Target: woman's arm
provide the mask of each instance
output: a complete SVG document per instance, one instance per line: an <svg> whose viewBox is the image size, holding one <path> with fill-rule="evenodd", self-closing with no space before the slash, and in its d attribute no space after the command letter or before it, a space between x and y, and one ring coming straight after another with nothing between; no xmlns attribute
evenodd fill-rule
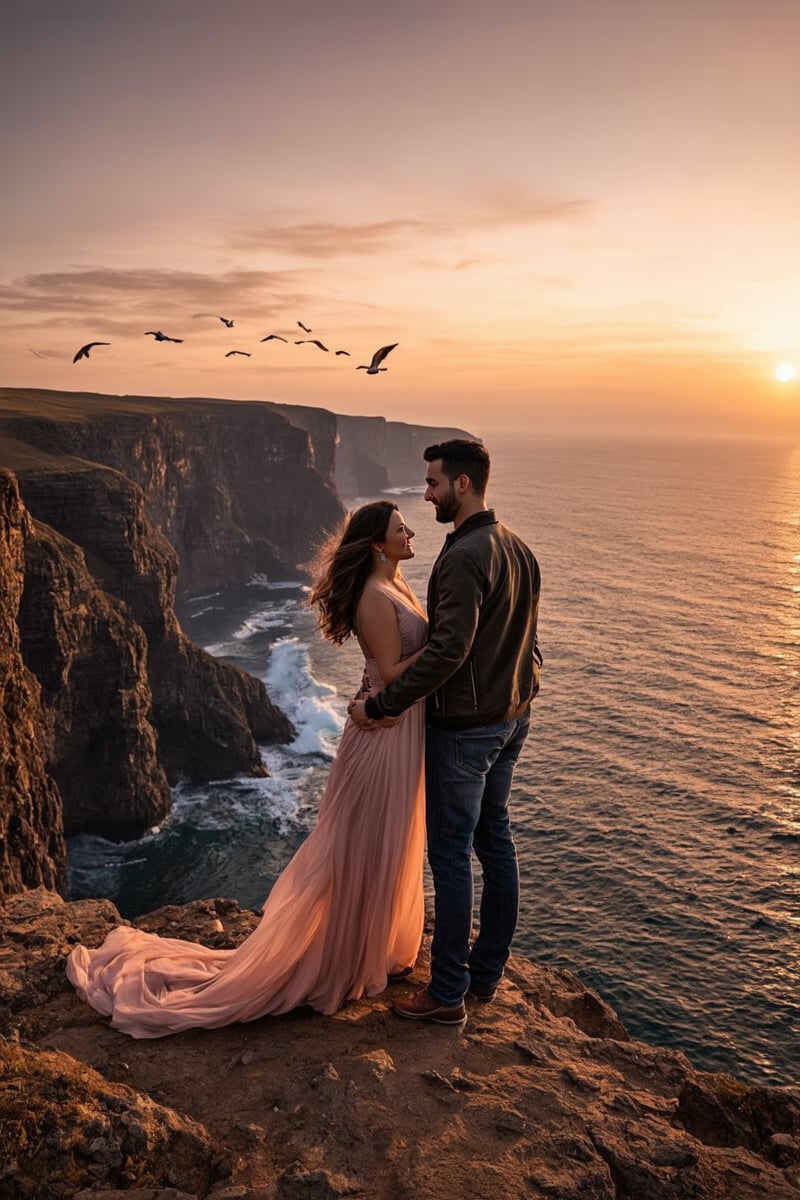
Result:
<svg viewBox="0 0 800 1200"><path fill-rule="evenodd" d="M487 580L487 573L481 557L456 545L441 558L438 569L434 632L425 646L424 655L401 677L397 677L376 695L369 698L366 703L372 717L398 716L413 703L435 691L460 668L469 656L477 627Z"/></svg>
<svg viewBox="0 0 800 1200"><path fill-rule="evenodd" d="M399 678L407 667L421 655L422 649L403 659L400 633L396 610L390 598L374 588L368 588L363 592L356 611L358 631L365 651L375 660L382 680L387 684Z"/></svg>

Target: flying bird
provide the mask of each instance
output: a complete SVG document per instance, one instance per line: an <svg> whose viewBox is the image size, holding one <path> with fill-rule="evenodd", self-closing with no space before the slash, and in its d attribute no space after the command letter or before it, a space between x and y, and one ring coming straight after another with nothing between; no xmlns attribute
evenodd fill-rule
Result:
<svg viewBox="0 0 800 1200"><path fill-rule="evenodd" d="M154 336L155 340L160 342L165 341L177 343L182 343L184 339L179 339L168 336L161 331L146 331L146 335Z"/></svg>
<svg viewBox="0 0 800 1200"><path fill-rule="evenodd" d="M239 350L232 350L226 353L225 357L229 357L235 355L251 356L250 352L246 352Z"/></svg>
<svg viewBox="0 0 800 1200"><path fill-rule="evenodd" d="M364 365L359 366L355 369L365 369L368 374L376 374L380 371L384 371L388 369L379 365L383 360L398 344L394 343L380 348L372 356L371 362L368 366Z"/></svg>
<svg viewBox="0 0 800 1200"><path fill-rule="evenodd" d="M349 352L345 350L341 349L334 352L337 356L341 355L350 356L350 352Z"/></svg>
<svg viewBox="0 0 800 1200"><path fill-rule="evenodd" d="M271 334L259 340L262 342L265 342L274 339L283 341L288 343L288 339L276 334Z"/></svg>
<svg viewBox="0 0 800 1200"><path fill-rule="evenodd" d="M317 346L322 350L328 352L329 348L324 345L320 340L316 339L303 339L295 342L296 345L305 344L313 344Z"/></svg>
<svg viewBox="0 0 800 1200"><path fill-rule="evenodd" d="M297 325L304 331L309 333L312 332L311 328L304 325L302 321L297 321Z"/></svg>
<svg viewBox="0 0 800 1200"><path fill-rule="evenodd" d="M92 342L81 347L75 355L72 361L75 363L82 358L88 358L91 350L93 347L101 345L110 345L110 343L102 342Z"/></svg>
<svg viewBox="0 0 800 1200"><path fill-rule="evenodd" d="M220 316L219 319L226 327L231 328L234 326L234 319L228 319L224 317Z"/></svg>

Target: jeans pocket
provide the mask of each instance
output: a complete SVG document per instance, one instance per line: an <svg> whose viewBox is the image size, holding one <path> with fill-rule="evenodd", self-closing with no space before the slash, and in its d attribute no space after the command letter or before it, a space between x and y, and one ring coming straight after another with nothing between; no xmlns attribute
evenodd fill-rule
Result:
<svg viewBox="0 0 800 1200"><path fill-rule="evenodd" d="M507 724L490 728L476 729L456 736L455 755L458 768L476 776L483 776L488 772L507 741L509 728Z"/></svg>

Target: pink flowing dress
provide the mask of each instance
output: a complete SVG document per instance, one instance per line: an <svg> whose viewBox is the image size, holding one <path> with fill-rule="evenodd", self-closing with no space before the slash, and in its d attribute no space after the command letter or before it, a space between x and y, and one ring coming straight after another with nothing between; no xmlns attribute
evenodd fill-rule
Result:
<svg viewBox="0 0 800 1200"><path fill-rule="evenodd" d="M263 907L261 922L235 950L219 950L118 925L97 950L78 945L67 959L67 975L80 995L102 1014L111 1016L111 1025L136 1038L154 1038L192 1028L213 1028L285 1012L305 1004L330 1015L350 999L378 994L386 988L387 976L415 963L421 941L424 918L423 880L424 828L424 701L407 710L394 727L364 733L348 717L328 778L315 827L279 877ZM378 583L367 583L390 595L396 610L404 658L420 648L426 639L427 624L421 614ZM369 658L365 665L371 693L383 686L375 662Z"/></svg>

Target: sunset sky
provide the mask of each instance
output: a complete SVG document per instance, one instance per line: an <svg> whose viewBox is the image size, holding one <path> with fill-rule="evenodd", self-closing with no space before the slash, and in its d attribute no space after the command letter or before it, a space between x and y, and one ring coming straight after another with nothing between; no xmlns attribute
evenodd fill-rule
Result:
<svg viewBox="0 0 800 1200"><path fill-rule="evenodd" d="M3 0L0 81L3 214L0 345L1 385L112 392L288 401L415 422L462 425L482 435L494 429L550 432L800 434L800 3L796 0L408 0L385 5L353 0L284 4L259 0ZM354 370L380 345L397 342L382 374ZM88 341L111 342L74 365L72 355ZM158 343L144 331L160 329L183 344ZM799 367L792 379L775 376L781 363ZM293 341L318 336L331 352ZM269 332L290 340L259 342Z"/></svg>

